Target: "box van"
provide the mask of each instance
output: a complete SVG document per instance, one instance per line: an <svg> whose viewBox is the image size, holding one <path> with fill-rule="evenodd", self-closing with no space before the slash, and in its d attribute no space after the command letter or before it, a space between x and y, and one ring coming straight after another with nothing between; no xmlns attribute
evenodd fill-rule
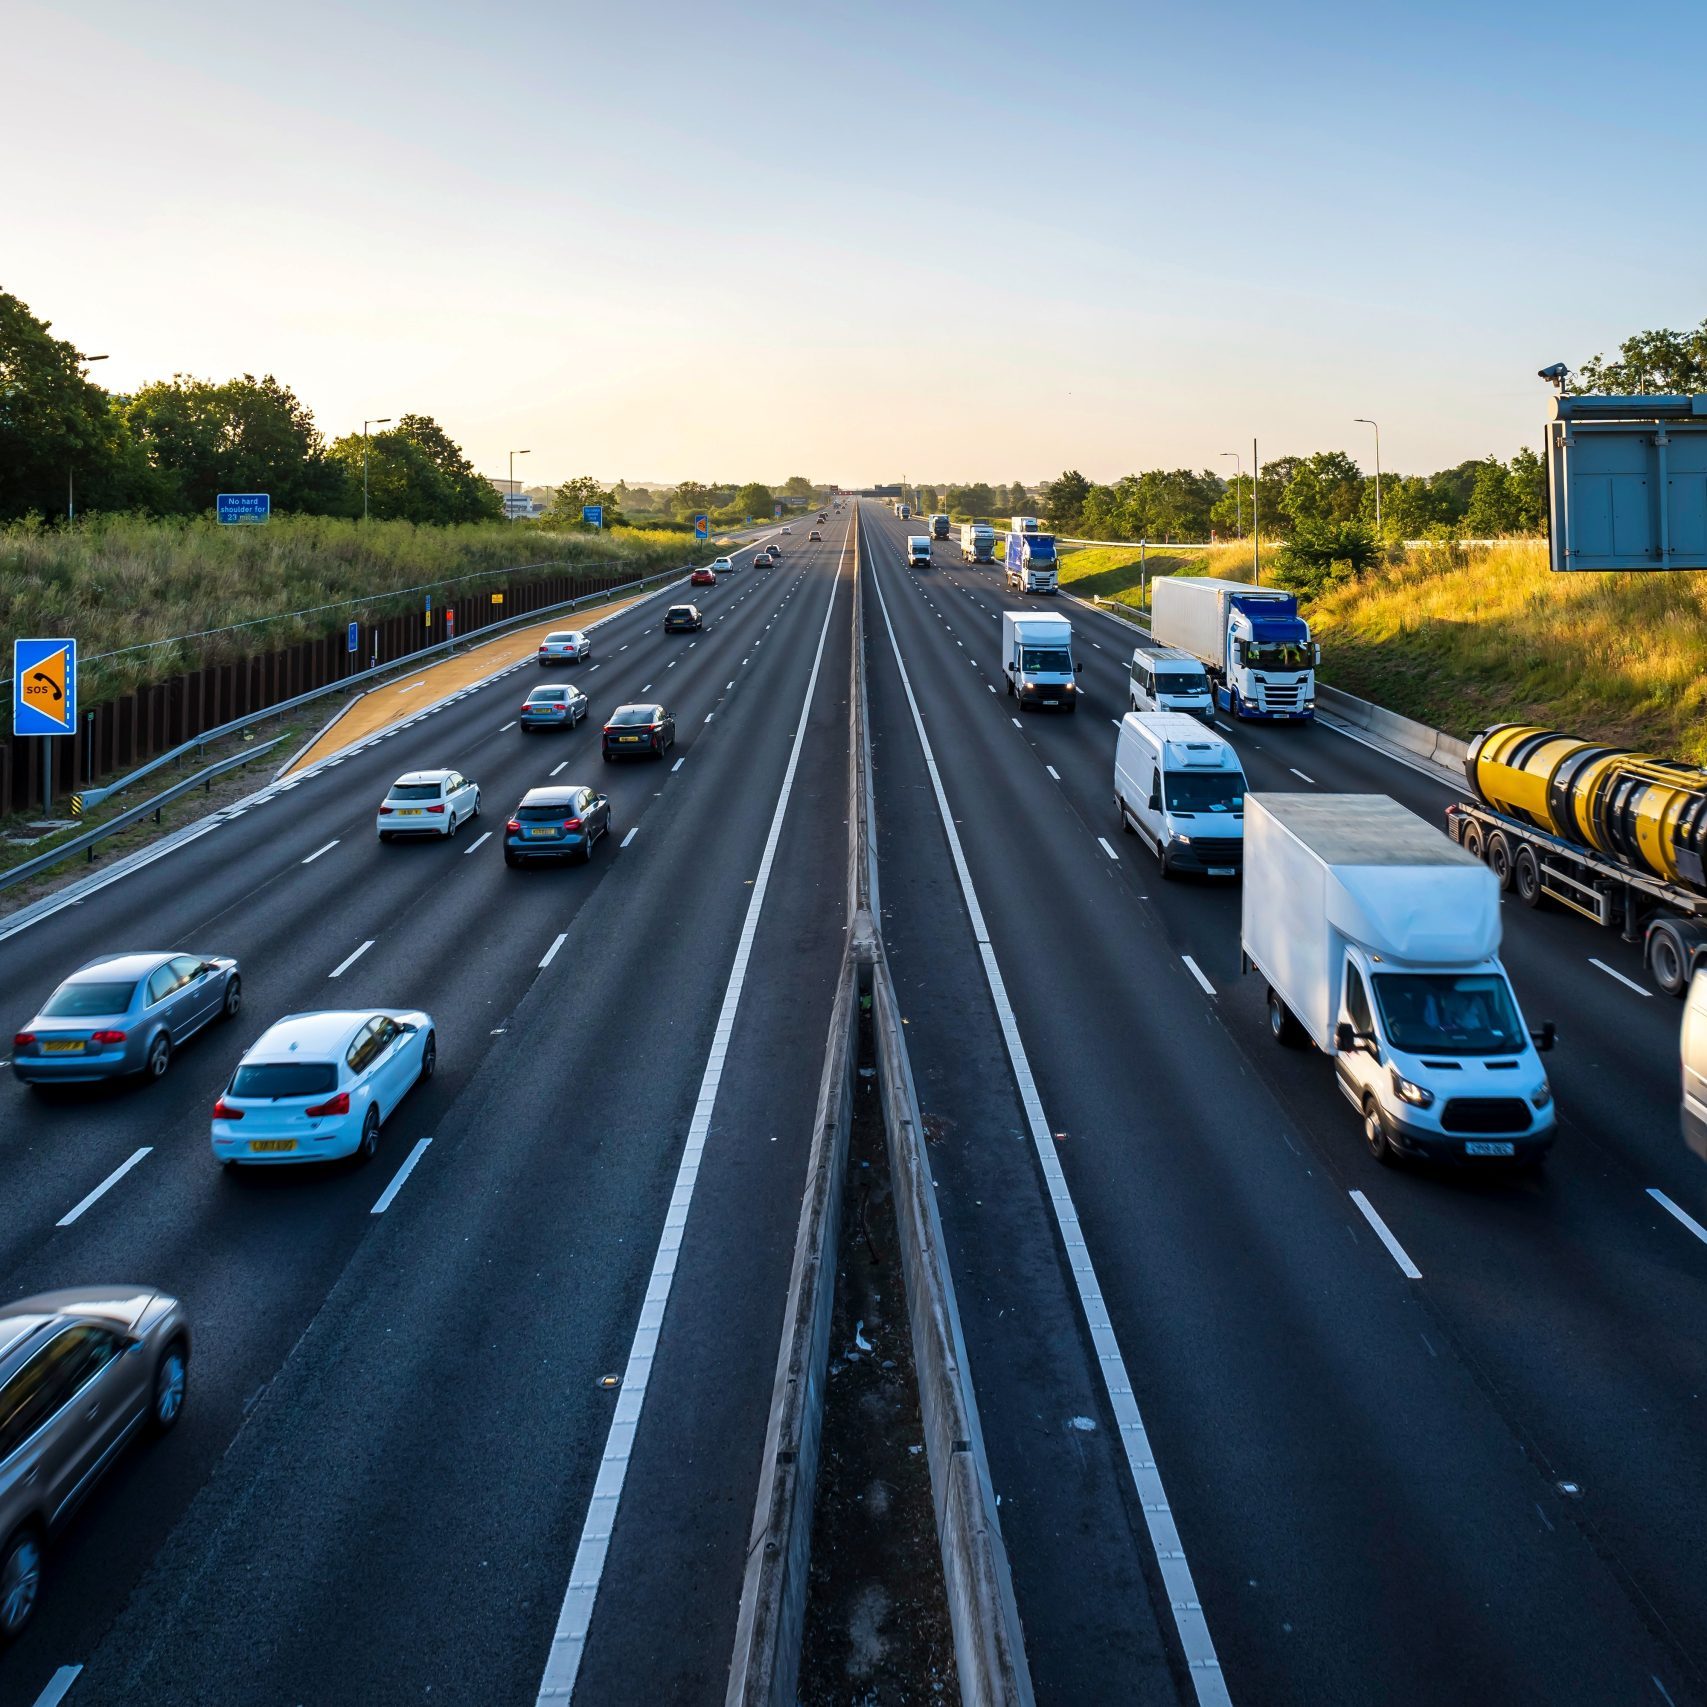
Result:
<svg viewBox="0 0 1707 1707"><path fill-rule="evenodd" d="M1129 705L1136 712L1184 712L1208 721L1213 719L1214 700L1206 672L1200 662L1189 654L1178 650L1136 648L1130 666Z"/></svg>
<svg viewBox="0 0 1707 1707"><path fill-rule="evenodd" d="M1243 864L1243 814L1246 783L1238 756L1227 741L1186 714L1127 712L1121 723L1115 756L1115 802L1124 828L1133 830L1156 849L1164 878L1186 871L1226 877L1239 877Z"/></svg>
<svg viewBox="0 0 1707 1707"><path fill-rule="evenodd" d="M931 562L932 548L930 536L909 536L908 543L908 563L910 567L929 567Z"/></svg>

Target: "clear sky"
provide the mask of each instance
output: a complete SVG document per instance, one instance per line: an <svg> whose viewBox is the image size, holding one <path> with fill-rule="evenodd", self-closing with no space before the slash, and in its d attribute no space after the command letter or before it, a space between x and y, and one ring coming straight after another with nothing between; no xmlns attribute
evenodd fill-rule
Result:
<svg viewBox="0 0 1707 1707"><path fill-rule="evenodd" d="M1414 472L1536 441L1545 398L1537 367L1591 356L1639 328L1694 325L1707 315L1707 149L1698 123L1707 21L1701 0L1618 7L1528 0L1391 4L880 0L862 6L560 3L471 7L430 0L248 5L169 0L0 0L0 282L105 364L95 372L116 390L171 373L275 372L309 402L328 437L410 410L434 414L488 474L525 446L528 478L931 480L1044 478L1071 464L1097 479L1155 465L1231 468L1217 453L1347 448L1370 466L1367 415L1382 421L1384 467Z"/></svg>

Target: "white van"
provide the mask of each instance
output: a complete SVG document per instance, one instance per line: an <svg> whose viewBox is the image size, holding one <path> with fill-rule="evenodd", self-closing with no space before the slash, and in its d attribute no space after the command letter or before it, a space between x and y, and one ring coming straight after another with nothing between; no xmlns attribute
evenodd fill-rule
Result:
<svg viewBox="0 0 1707 1707"><path fill-rule="evenodd" d="M1687 993L1681 1039L1683 1135L1688 1148L1707 1161L1707 968L1693 974Z"/></svg>
<svg viewBox="0 0 1707 1707"><path fill-rule="evenodd" d="M929 567L932 560L932 544L930 536L921 535L908 537L908 552L907 559L909 567Z"/></svg>
<svg viewBox="0 0 1707 1707"><path fill-rule="evenodd" d="M1236 879L1242 871L1245 779L1237 754L1228 742L1187 714L1127 712L1120 725L1115 760L1115 801L1123 828L1134 831L1156 849L1164 878L1186 871Z"/></svg>
<svg viewBox="0 0 1707 1707"><path fill-rule="evenodd" d="M1201 662L1189 654L1175 649L1154 649L1136 648L1131 659L1129 695L1130 710L1141 712L1184 712L1208 722L1214 718L1214 700L1206 672Z"/></svg>

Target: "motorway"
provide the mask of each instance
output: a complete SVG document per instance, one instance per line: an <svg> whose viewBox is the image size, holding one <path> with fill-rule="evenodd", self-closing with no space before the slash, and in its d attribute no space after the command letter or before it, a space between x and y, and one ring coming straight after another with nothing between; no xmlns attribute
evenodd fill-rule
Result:
<svg viewBox="0 0 1707 1707"><path fill-rule="evenodd" d="M999 612L1024 600L947 545L918 573L903 563L907 524L870 503L837 514L819 546L797 524L781 565L694 590L706 631L663 636L661 599L613 616L576 672L594 719L566 735L524 736L510 720L541 671L528 664L219 819L209 831L0 941L5 1037L61 975L99 951L161 946L242 958L244 1012L189 1044L159 1086L43 1097L0 1083L0 1296L122 1277L184 1297L197 1333L185 1421L167 1441L129 1453L52 1553L40 1617L0 1666L0 1703L131 1704L717 1702L724 1689L818 1079L845 924L850 654L854 598L863 600L884 940L902 1002L978 1404L1040 1703L1707 1703L1707 1467L1698 1448L1707 1371L1707 1246L1650 1193L1707 1222L1707 1175L1677 1137L1677 1003L1650 993L1634 951L1584 923L1507 904L1505 958L1529 1021L1556 1020L1560 1141L1539 1178L1480 1179L1376 1166L1323 1058L1270 1043L1258 980L1239 976L1237 889L1163 880L1112 810L1112 757L1133 631L1064 600L1086 668L1079 715L1017 714L997 668ZM426 1007L438 1024L439 1073L392 1118L373 1166L225 1177L209 1156L207 1113L242 1048L285 1011L367 1003ZM1252 786L1386 792L1438 823L1445 785L1330 728L1233 727ZM609 788L616 831L588 869L507 871L490 829L547 777ZM486 815L447 845L377 845L372 808L395 775L445 763L481 782ZM597 721L641 695L675 710L681 743L662 764L601 766Z"/></svg>

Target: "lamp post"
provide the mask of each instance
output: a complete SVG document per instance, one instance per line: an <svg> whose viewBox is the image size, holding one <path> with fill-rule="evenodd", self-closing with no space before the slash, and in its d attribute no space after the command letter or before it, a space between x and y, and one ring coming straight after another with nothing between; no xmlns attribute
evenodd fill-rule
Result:
<svg viewBox="0 0 1707 1707"><path fill-rule="evenodd" d="M74 520L75 509L74 504L74 466L68 468L68 493L67 516L68 521ZM109 359L106 354L84 355L80 353L78 358L81 363L86 364Z"/></svg>
<svg viewBox="0 0 1707 1707"><path fill-rule="evenodd" d="M1371 418L1354 418L1355 424L1369 424L1374 431L1376 483L1376 526L1378 541L1381 535L1382 524L1380 448L1378 423Z"/></svg>
<svg viewBox="0 0 1707 1707"><path fill-rule="evenodd" d="M363 515L364 523L369 519L368 452L369 428L375 424L389 424L392 418L387 417L368 420L364 418L363 429L364 448L363 455L364 505Z"/></svg>
<svg viewBox="0 0 1707 1707"><path fill-rule="evenodd" d="M513 450L508 453L509 461L509 497L513 500L515 493L514 461L516 456L530 454L529 450ZM512 508L511 513L511 519L515 519L515 514Z"/></svg>
<svg viewBox="0 0 1707 1707"><path fill-rule="evenodd" d="M1236 497L1236 533L1242 538L1242 460L1238 452L1219 453L1223 459L1231 457L1235 461L1236 467L1235 493Z"/></svg>

